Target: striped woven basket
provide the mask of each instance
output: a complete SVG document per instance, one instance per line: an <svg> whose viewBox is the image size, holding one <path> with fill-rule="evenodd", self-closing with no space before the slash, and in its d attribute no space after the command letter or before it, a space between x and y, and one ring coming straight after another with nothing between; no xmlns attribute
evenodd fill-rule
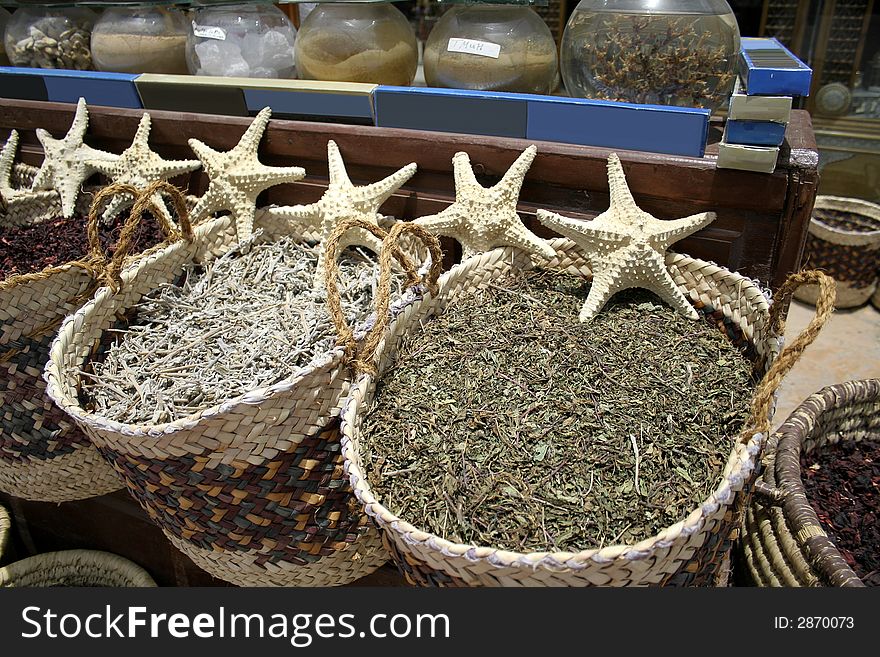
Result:
<svg viewBox="0 0 880 657"><path fill-rule="evenodd" d="M88 550L70 550L40 554L20 560L0 569L0 587L156 587L156 583L144 569L129 560L107 552Z"/></svg>
<svg viewBox="0 0 880 657"><path fill-rule="evenodd" d="M97 233L98 210L103 202L124 189L118 185L111 185L97 194L90 208L83 213L89 215L91 254L84 260L46 268L40 272L12 276L0 282L0 451L0 490L14 496L34 501L63 502L102 495L119 489L122 485L109 466L84 435L46 395L42 372L48 358L50 344L62 320L81 306L98 287L105 272L105 263ZM119 248L109 266L115 269L138 258L143 254L127 255L127 248ZM147 190L147 202L155 190L176 195L175 203L184 201L179 191L165 182ZM139 213L132 212L128 222L132 231L149 205L145 200ZM167 235L179 235L173 227L165 226Z"/></svg>
<svg viewBox="0 0 880 657"><path fill-rule="evenodd" d="M837 281L837 293L836 308L847 308L861 305L868 301L877 288L880 271L880 205L852 198L829 196L818 196L814 206L804 253L804 267L822 270ZM815 305L819 292L816 286L808 285L799 289L794 298Z"/></svg>
<svg viewBox="0 0 880 657"><path fill-rule="evenodd" d="M353 490L379 528L397 566L412 584L432 586L722 585L726 583L731 547L737 535L742 505L753 482L753 473L773 408L773 393L795 350L802 349L816 333L818 317L789 350L787 357L778 359L782 323L781 312L771 312L762 290L746 278L711 263L676 254L668 254L666 262L673 279L703 317L723 330L751 361L757 373L765 375L756 394L752 411L754 421L737 440L715 491L686 518L638 544L612 546L575 552L516 553L491 547L454 543L419 528L419 518L399 518L376 498L363 471L360 430L361 419L373 400L377 379L394 363L401 336L419 330L420 324L453 307L456 298L487 285L499 277L533 266L525 254L512 248L500 248L468 259L439 278L439 291L405 308L383 333L372 356L369 352L370 336L365 340L361 360L368 359L379 374L361 373L355 378L342 412L342 447ZM567 239L549 240L557 255L542 266L590 276L589 265L575 244ZM777 293L776 309L785 308L792 289L803 277L793 279ZM826 288L834 284L822 274L811 271L807 280L824 280ZM821 311L826 319L832 310L829 301Z"/></svg>
<svg viewBox="0 0 880 657"><path fill-rule="evenodd" d="M161 284L174 281L187 263L219 256L237 245L234 220L226 216L198 225L192 245L181 241L143 259L137 266L123 273L121 291L99 290L94 299L65 321L51 351L45 373L51 398L78 423L111 462L128 489L176 547L213 576L244 586L326 586L346 584L375 570L389 559L377 532L357 504L344 473L336 423L342 398L350 385L346 349L338 347L272 386L256 389L227 402L173 422L155 425L121 424L84 409L78 394L80 380L77 370L85 364L102 337L141 297ZM288 221L258 212L253 228L263 230L262 240L276 239L291 232Z"/></svg>
<svg viewBox="0 0 880 657"><path fill-rule="evenodd" d="M800 456L817 448L842 441L880 440L880 378L847 382L827 387L814 394L795 409L786 421L769 439L762 461L763 470L756 484L755 494L744 514L742 548L747 574L759 586L864 586L823 530L807 495L801 477Z"/></svg>
<svg viewBox="0 0 880 657"><path fill-rule="evenodd" d="M0 195L0 225L7 226L16 226L33 224L62 216L62 209L60 195L54 189L44 191L35 191L21 197L17 195L5 200ZM36 167L17 162L13 167L11 172L10 181L14 189L30 189L38 171ZM80 195L77 200L77 211L83 214L87 213L88 209L85 195Z"/></svg>

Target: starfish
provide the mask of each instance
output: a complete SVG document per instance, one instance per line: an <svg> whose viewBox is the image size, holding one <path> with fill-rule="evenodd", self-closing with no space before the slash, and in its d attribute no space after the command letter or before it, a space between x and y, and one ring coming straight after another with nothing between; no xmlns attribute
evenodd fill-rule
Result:
<svg viewBox="0 0 880 657"><path fill-rule="evenodd" d="M616 152L608 157L608 173L610 192L610 208L591 221L568 218L545 210L538 210L538 219L552 229L573 240L585 251L593 272L592 286L578 318L583 322L589 321L597 314L613 294L622 290L637 287L652 291L684 315L697 320L698 314L675 284L665 265L665 253L669 245L706 226L715 219L715 213L708 212L670 221L659 220L637 207L626 182L622 166Z"/></svg>
<svg viewBox="0 0 880 657"><path fill-rule="evenodd" d="M115 159L116 155L95 149L85 144L83 140L88 127L88 113L85 100L80 97L72 125L63 139L55 139L46 130L38 128L36 134L43 147L44 153L44 160L34 179L32 186L32 190L41 190L56 189L60 195L63 217L71 217L74 212L76 199L85 180L95 173L94 162L98 160Z"/></svg>
<svg viewBox="0 0 880 657"><path fill-rule="evenodd" d="M264 190L281 183L301 180L306 175L302 167L271 167L258 162L258 147L271 115L271 108L267 107L261 110L233 149L225 152L216 151L194 138L189 140L189 144L201 162L209 177L209 186L191 212L191 220L195 223L219 210L229 210L234 218L237 236L240 242L252 236L257 196Z"/></svg>
<svg viewBox="0 0 880 657"><path fill-rule="evenodd" d="M14 217L23 212L32 220L36 219L33 211L38 208L42 211L54 207L56 212L59 199L57 192L53 190L45 191L35 191L14 186L12 179L15 156L19 141L19 133L15 130L11 130L8 138L0 151L0 210L8 217Z"/></svg>
<svg viewBox="0 0 880 657"><path fill-rule="evenodd" d="M319 201L308 205L284 206L269 209L269 213L284 219L301 221L305 231L316 232L320 235L320 242L324 243L337 225L344 219L359 218L378 226L380 206L416 172L417 164L411 163L378 182L363 186L354 186L349 177L337 144L331 139L328 144L329 185ZM339 250L354 244L365 246L378 253L381 249L382 242L370 232L361 228L347 231L340 242ZM315 282L323 281L323 253L319 260Z"/></svg>
<svg viewBox="0 0 880 657"><path fill-rule="evenodd" d="M200 164L198 160L165 160L151 149L148 142L151 128L151 119L149 113L144 112L131 145L120 156L116 156L111 160L103 160L87 161L87 164L108 177L115 183L127 184L141 189L158 180L167 180L179 174L189 172L199 168ZM133 204L135 199L126 194L120 194L113 197L101 217L108 221ZM170 222L171 216L161 195L157 193L152 200Z"/></svg>
<svg viewBox="0 0 880 657"><path fill-rule="evenodd" d="M515 246L533 255L549 259L555 256L555 252L548 243L531 233L524 225L517 214L516 207L523 180L537 152L537 148L533 144L521 154L499 182L490 188L483 187L476 179L467 153L458 151L453 158L456 201L440 213L415 219L416 223L437 234L455 238L463 246L463 258L487 251L499 246Z"/></svg>

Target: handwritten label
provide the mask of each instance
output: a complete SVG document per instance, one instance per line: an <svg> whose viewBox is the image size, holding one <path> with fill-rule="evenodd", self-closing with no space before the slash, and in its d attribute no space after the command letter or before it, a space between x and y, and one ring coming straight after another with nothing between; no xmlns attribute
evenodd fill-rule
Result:
<svg viewBox="0 0 880 657"><path fill-rule="evenodd" d="M193 33L196 37L219 40L226 40L226 31L220 27L206 26L198 25L194 20L192 23Z"/></svg>
<svg viewBox="0 0 880 657"><path fill-rule="evenodd" d="M489 42L459 38L450 38L448 44L447 50L451 52L455 52L471 54L498 59L501 49L501 45Z"/></svg>

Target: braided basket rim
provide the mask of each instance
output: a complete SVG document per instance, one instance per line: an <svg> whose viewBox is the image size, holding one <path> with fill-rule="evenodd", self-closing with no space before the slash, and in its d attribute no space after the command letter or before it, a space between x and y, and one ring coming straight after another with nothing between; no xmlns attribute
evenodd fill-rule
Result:
<svg viewBox="0 0 880 657"><path fill-rule="evenodd" d="M359 437L358 414L366 392L375 379L373 375L361 374L354 381L341 412L340 435L345 466L353 491L367 512L384 531L394 532L409 545L421 544L450 557L462 557L472 562L484 562L495 568L504 567L545 568L551 570L585 570L594 565L605 564L618 560L632 561L650 558L655 550L671 546L680 536L699 533L708 517L722 506L729 506L735 498L735 491L748 481L755 468L765 437L762 433L754 433L746 443L737 443L733 446L720 482L715 490L684 519L633 545L619 544L573 552L561 551L518 552L485 546L453 542L418 528L396 515L377 500L359 465L360 459L355 442ZM758 309L769 313L769 303L757 285L747 277L709 262L670 252L679 262L688 261L714 267L725 272L735 285L755 288L758 293L755 298ZM513 257L517 250L506 247L475 256L457 267L479 268L485 263ZM567 238L547 240L558 254L576 249L576 245ZM461 277L461 269L454 268L440 276L439 285L442 292L451 276ZM431 298L427 293L423 300ZM772 351L771 358L778 352Z"/></svg>
<svg viewBox="0 0 880 657"><path fill-rule="evenodd" d="M157 587L156 583L146 570L128 559L112 553L97 550L76 549L42 553L16 561L0 569L0 587L16 587L16 581L30 576L36 577L36 583L31 583L26 586L52 586L59 580L49 577L40 581L40 573L44 570L50 571L59 569L63 571L78 572L88 577L93 573L101 573L106 581L91 586L104 587L108 586L129 587Z"/></svg>
<svg viewBox="0 0 880 657"><path fill-rule="evenodd" d="M777 489L783 490L787 499L801 498L808 504L797 504L799 514L788 504L781 504L783 517L797 546L805 556L822 551L823 558L807 558L808 562L821 581L838 585L859 585L862 581L854 571L847 565L835 543L823 532L818 535L810 529L821 527L818 516L810 503L803 481L800 459L805 441L821 428L820 420L825 413L859 403L880 400L880 378L857 380L827 386L812 394L793 410L787 419L774 433L773 440L769 441L765 457L774 469ZM787 467L780 467L780 460L784 460ZM786 544L779 542L784 550Z"/></svg>
<svg viewBox="0 0 880 657"><path fill-rule="evenodd" d="M817 237L828 239L834 243L872 245L880 236L880 205L860 199L827 195L820 195L816 197L813 209L847 212L859 214L873 221L877 226L876 230L853 231L833 226L813 215L809 224L809 232Z"/></svg>

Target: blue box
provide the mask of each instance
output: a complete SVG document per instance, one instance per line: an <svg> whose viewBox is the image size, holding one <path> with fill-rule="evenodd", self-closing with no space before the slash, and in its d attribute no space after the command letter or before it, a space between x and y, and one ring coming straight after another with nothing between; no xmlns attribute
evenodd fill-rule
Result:
<svg viewBox="0 0 880 657"><path fill-rule="evenodd" d="M743 38L741 42L740 65L740 73L745 83L747 95L772 95L809 96L813 70L800 60L775 38Z"/></svg>
<svg viewBox="0 0 880 657"><path fill-rule="evenodd" d="M376 116L376 125L380 127L399 128L490 136L526 138L528 110L527 96L522 94L432 88L387 86L379 85L373 93Z"/></svg>
<svg viewBox="0 0 880 657"><path fill-rule="evenodd" d="M541 95L425 88L379 86L374 93L377 126L519 138L622 149L647 151L698 157L702 157L708 132L709 110L612 102Z"/></svg>
<svg viewBox="0 0 880 657"><path fill-rule="evenodd" d="M786 124L766 121L736 120L728 120L725 127L724 139L727 143L760 146L780 146L784 140Z"/></svg>
<svg viewBox="0 0 880 657"><path fill-rule="evenodd" d="M703 157L707 138L710 109L634 104L630 103L545 96L531 96L528 102L528 117L527 138L531 139L619 149L634 150L695 157Z"/></svg>
<svg viewBox="0 0 880 657"><path fill-rule="evenodd" d="M143 107L133 81L139 76L135 74L15 67L0 67L0 96L11 98L71 103L77 103L80 97L85 98L86 104L138 109Z"/></svg>

